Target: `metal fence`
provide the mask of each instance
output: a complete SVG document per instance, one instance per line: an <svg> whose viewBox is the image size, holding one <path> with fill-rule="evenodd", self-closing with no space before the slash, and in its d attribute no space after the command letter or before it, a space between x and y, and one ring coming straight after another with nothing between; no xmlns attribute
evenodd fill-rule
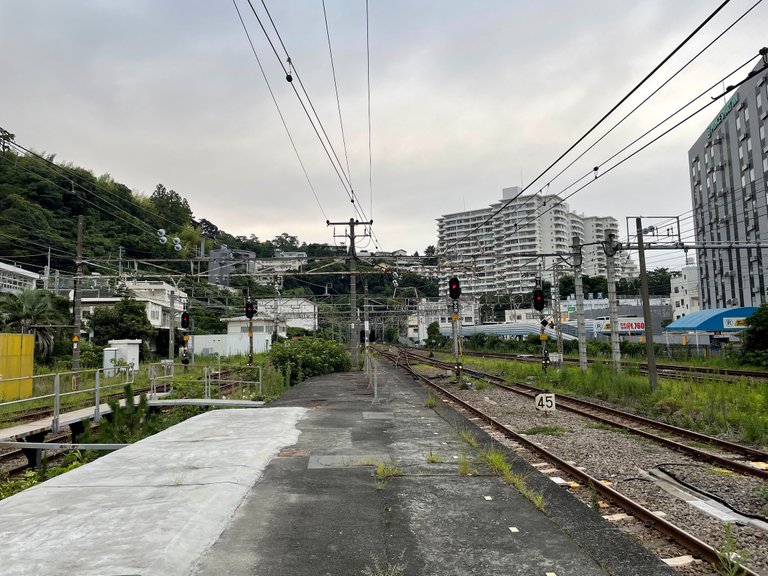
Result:
<svg viewBox="0 0 768 576"><path fill-rule="evenodd" d="M131 366L111 369L85 370L77 372L66 372L32 376L32 393L30 397L0 403L0 426L24 420L52 418L53 431L58 432L59 418L61 411L72 411L85 408L93 408L95 421L100 418L100 405L103 399L115 394L115 390L122 391L126 385L134 385L136 373ZM30 377L3 379L3 383L12 387L17 380L20 387L23 381L28 382Z"/></svg>

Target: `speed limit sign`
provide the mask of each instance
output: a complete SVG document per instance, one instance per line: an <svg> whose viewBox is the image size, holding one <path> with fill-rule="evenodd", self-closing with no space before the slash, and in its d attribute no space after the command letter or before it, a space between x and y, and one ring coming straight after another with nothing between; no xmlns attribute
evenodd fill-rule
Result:
<svg viewBox="0 0 768 576"><path fill-rule="evenodd" d="M556 407L555 398L555 393L543 393L539 394L535 397L535 406L537 410L546 412L555 411Z"/></svg>

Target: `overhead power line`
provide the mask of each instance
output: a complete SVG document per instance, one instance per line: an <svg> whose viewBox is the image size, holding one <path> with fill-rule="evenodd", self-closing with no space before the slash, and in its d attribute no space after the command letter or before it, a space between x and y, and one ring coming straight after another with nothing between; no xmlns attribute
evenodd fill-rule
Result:
<svg viewBox="0 0 768 576"><path fill-rule="evenodd" d="M468 232L464 236L456 241L456 246L484 226L538 181L583 141L640 88L689 41L731 1L724 0L719 6L640 81L590 128L554 161L517 194L505 202L486 219Z"/></svg>
<svg viewBox="0 0 768 576"><path fill-rule="evenodd" d="M253 54L256 60L271 97L298 161L312 193L323 216L327 220L327 216L325 212L299 153L294 140L288 127L284 116L277 101L269 81L253 43L238 6L236 0L232 0L242 26Z"/></svg>

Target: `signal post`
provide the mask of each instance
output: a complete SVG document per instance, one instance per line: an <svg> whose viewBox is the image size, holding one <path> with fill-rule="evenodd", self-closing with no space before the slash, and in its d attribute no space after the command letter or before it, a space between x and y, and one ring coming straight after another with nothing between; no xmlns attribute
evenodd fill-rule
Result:
<svg viewBox="0 0 768 576"><path fill-rule="evenodd" d="M249 348L248 362L248 366L253 366L253 318L255 309L254 304L249 297L245 305L245 314L249 321L248 326Z"/></svg>
<svg viewBox="0 0 768 576"><path fill-rule="evenodd" d="M181 327L184 332L182 337L184 342L183 347L180 352L181 361L184 367L184 372L188 372L188 365L190 361L190 356L188 348L189 335L188 332L190 324L190 316L187 307L186 301L184 304L184 309L181 315Z"/></svg>
<svg viewBox="0 0 768 576"><path fill-rule="evenodd" d="M452 300L452 327L453 343L455 362L455 370L458 386L463 387L461 376L462 376L462 367L459 356L458 325L460 309L459 299L461 294L460 280L456 277L449 278L449 295Z"/></svg>

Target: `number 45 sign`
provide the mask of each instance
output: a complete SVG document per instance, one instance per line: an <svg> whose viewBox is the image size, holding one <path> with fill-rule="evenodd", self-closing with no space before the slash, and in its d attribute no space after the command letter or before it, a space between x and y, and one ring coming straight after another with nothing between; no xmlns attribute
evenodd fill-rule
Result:
<svg viewBox="0 0 768 576"><path fill-rule="evenodd" d="M537 410L546 412L555 411L556 407L555 398L555 393L543 393L539 394L535 397L535 406Z"/></svg>

